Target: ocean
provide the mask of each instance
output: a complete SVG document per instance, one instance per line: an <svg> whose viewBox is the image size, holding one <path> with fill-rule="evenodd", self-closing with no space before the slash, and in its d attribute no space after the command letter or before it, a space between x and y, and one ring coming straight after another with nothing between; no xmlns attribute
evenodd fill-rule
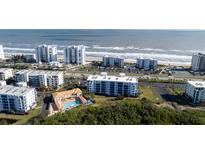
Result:
<svg viewBox="0 0 205 154"><path fill-rule="evenodd" d="M179 64L183 65L185 64L189 65L191 61L191 57L193 53L201 52L205 54L205 31L199 30L118 30L112 29L108 30L98 29L81 29L77 30L71 29L42 29L14 30L6 30L0 29L0 44L4 45L5 52L34 52L35 47L39 44L54 44L58 45L59 52L66 46L71 45L86 45L86 55L90 57L94 57L99 58L105 55L115 55L120 56L133 61L138 57L153 58L159 60L159 63L168 64Z"/></svg>

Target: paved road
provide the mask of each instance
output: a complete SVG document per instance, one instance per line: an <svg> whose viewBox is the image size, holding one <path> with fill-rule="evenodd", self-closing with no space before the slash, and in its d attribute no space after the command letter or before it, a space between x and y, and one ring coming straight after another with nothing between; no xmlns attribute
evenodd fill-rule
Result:
<svg viewBox="0 0 205 154"><path fill-rule="evenodd" d="M170 77L162 76L157 75L151 76L146 75L142 76L137 76L137 73L135 77L143 79L148 79L146 78L153 79L166 80L170 80ZM93 73L85 72L81 72L83 73L76 72L76 73L74 72L70 73L72 72L67 72L66 71L65 76L69 77L71 76L78 77L82 77L82 73L85 77L87 77ZM183 80L181 81L187 80L191 80L189 79L194 80L201 80L202 82L203 78L204 77L174 77L171 79L179 80Z"/></svg>
<svg viewBox="0 0 205 154"><path fill-rule="evenodd" d="M149 82L143 81L141 82L140 80L139 85L140 86L151 86L161 88L173 87L174 88L184 88L185 86L185 84L170 83L161 83Z"/></svg>

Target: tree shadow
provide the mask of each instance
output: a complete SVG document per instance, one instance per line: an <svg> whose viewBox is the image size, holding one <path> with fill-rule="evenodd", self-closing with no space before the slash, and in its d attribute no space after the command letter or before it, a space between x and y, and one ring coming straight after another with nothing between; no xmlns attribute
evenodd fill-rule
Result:
<svg viewBox="0 0 205 154"><path fill-rule="evenodd" d="M190 103L183 95L179 95L167 94L162 94L161 97L166 101L170 102L174 102L180 105L187 105L194 106L191 104Z"/></svg>

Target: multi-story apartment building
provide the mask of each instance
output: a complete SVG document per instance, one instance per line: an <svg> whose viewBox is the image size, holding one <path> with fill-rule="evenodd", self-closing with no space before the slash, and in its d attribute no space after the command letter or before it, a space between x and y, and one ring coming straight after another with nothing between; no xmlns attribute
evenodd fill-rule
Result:
<svg viewBox="0 0 205 154"><path fill-rule="evenodd" d="M141 69L148 70L156 70L157 68L157 64L158 64L157 60L155 60L151 58L137 58L137 67Z"/></svg>
<svg viewBox="0 0 205 154"><path fill-rule="evenodd" d="M43 44L45 45L39 45L36 49L36 61L39 63L48 63L53 61L57 61L57 46L53 45L47 45Z"/></svg>
<svg viewBox="0 0 205 154"><path fill-rule="evenodd" d="M117 95L126 96L137 96L138 92L138 80L134 77L125 76L125 74L121 74L118 76L108 76L107 73L101 73L101 75L90 75L87 80L87 89L91 92L98 94L100 94L112 96L119 96Z"/></svg>
<svg viewBox="0 0 205 154"><path fill-rule="evenodd" d="M64 63L69 64L75 64L80 65L80 64L84 65L85 63L85 47L81 45L77 46L69 46L64 49Z"/></svg>
<svg viewBox="0 0 205 154"><path fill-rule="evenodd" d="M41 86L57 88L61 86L64 82L64 75L62 71L53 71L35 70L21 70L16 72L15 77L16 82L27 82L28 84L29 85L35 87L39 87Z"/></svg>
<svg viewBox="0 0 205 154"><path fill-rule="evenodd" d="M7 68L0 68L0 80L6 80L13 77L13 69Z"/></svg>
<svg viewBox="0 0 205 154"><path fill-rule="evenodd" d="M185 89L185 96L189 98L190 99L192 103L197 104L204 103L205 101L205 81L187 81Z"/></svg>
<svg viewBox="0 0 205 154"><path fill-rule="evenodd" d="M200 72L201 71L205 71L205 54L199 53L195 54L193 54L192 57L191 67L192 71L196 71Z"/></svg>
<svg viewBox="0 0 205 154"><path fill-rule="evenodd" d="M4 60L3 59L5 58L4 53L3 47L4 46L0 45L0 59Z"/></svg>
<svg viewBox="0 0 205 154"><path fill-rule="evenodd" d="M30 110L35 107L37 100L37 93L35 89L35 88L22 87L6 86L0 86L0 111L11 112L9 111L14 111L20 113L25 113L29 111Z"/></svg>
<svg viewBox="0 0 205 154"><path fill-rule="evenodd" d="M113 67L114 66L119 67L123 67L124 65L124 59L120 57L111 57L106 55L106 56L103 57L103 66L108 67Z"/></svg>

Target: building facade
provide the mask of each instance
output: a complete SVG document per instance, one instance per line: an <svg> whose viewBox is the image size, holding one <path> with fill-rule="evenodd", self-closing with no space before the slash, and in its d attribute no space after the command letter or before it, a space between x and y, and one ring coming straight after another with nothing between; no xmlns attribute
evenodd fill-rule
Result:
<svg viewBox="0 0 205 154"><path fill-rule="evenodd" d="M12 111L20 113L25 113L32 109L36 106L37 98L37 93L35 89L35 88L22 87L6 86L0 86L0 111L10 112Z"/></svg>
<svg viewBox="0 0 205 154"><path fill-rule="evenodd" d="M105 73L101 73L101 75L90 75L87 80L87 89L91 92L98 94L101 94L111 96L119 96L117 95L126 96L137 96L138 92L138 80L134 77L129 77L121 74L120 76L109 76Z"/></svg>
<svg viewBox="0 0 205 154"><path fill-rule="evenodd" d="M0 58L1 60L5 59L5 57L3 47L4 46L0 45Z"/></svg>
<svg viewBox="0 0 205 154"><path fill-rule="evenodd" d="M115 67L113 66L119 67L123 67L124 65L124 59L120 57L111 57L106 55L106 56L103 57L103 66L108 67Z"/></svg>
<svg viewBox="0 0 205 154"><path fill-rule="evenodd" d="M69 64L73 64L82 65L80 64L84 65L85 63L85 47L81 45L77 46L69 46L64 49L64 63Z"/></svg>
<svg viewBox="0 0 205 154"><path fill-rule="evenodd" d="M147 58L137 58L137 67L141 69L148 70L156 70L157 68L158 63L157 60L152 59L150 58L151 59Z"/></svg>
<svg viewBox="0 0 205 154"><path fill-rule="evenodd" d="M43 44L45 45L39 45L36 49L36 61L39 63L48 63L53 61L57 61L57 46L53 45L47 45Z"/></svg>
<svg viewBox="0 0 205 154"><path fill-rule="evenodd" d="M13 69L7 68L0 68L0 80L6 80L13 77Z"/></svg>
<svg viewBox="0 0 205 154"><path fill-rule="evenodd" d="M197 72L205 71L205 54L199 53L192 55L192 59L191 66L192 71L197 71L195 72L199 71Z"/></svg>
<svg viewBox="0 0 205 154"><path fill-rule="evenodd" d="M23 54L23 55L25 58L26 62L36 62L36 54L31 54L33 53L29 54Z"/></svg>
<svg viewBox="0 0 205 154"><path fill-rule="evenodd" d="M197 104L204 103L205 101L205 81L187 81L185 88L185 96L190 99L192 103Z"/></svg>
<svg viewBox="0 0 205 154"><path fill-rule="evenodd" d="M35 70L21 70L17 72L16 71L15 78L16 82L27 82L30 86L39 88L39 87L43 86L48 87L59 88L64 82L64 75L62 71L53 71Z"/></svg>

